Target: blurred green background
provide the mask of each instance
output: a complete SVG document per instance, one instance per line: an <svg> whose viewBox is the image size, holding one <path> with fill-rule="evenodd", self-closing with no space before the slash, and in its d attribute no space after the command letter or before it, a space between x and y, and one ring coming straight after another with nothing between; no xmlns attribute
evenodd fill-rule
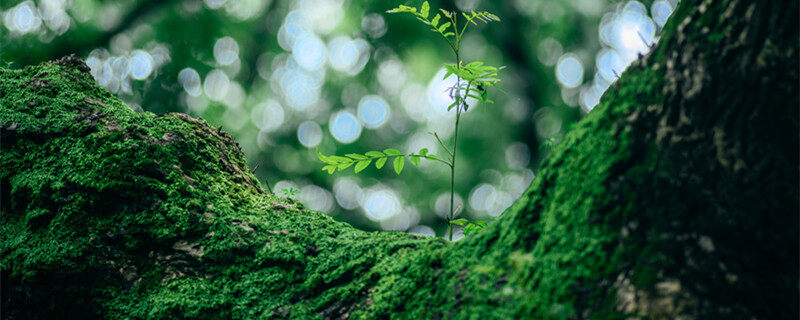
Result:
<svg viewBox="0 0 800 320"><path fill-rule="evenodd" d="M373 167L356 175L349 171L331 176L323 172L314 150L329 154L361 153L391 147L411 152L427 146L435 154L444 155L428 132L436 131L449 145L452 139L454 113L445 111L450 99L445 91L456 80L443 78L442 64L455 62L447 44L409 15L389 15L384 12L400 4L419 6L422 1L288 0L125 0L119 1L77 0L5 1L0 2L0 59L14 69L74 53L85 59L98 83L121 98L134 110L158 113L181 112L202 118L232 134L244 149L250 166L262 182L266 179L280 196L282 189L297 188L296 197L309 207L365 229L398 230L443 237L449 205L449 168L428 161L397 176L388 166L379 171ZM590 111L623 69L656 42L661 27L676 6L678 0L632 1L590 0L459 0L430 2L432 7L453 10L488 10L504 21L470 28L462 44L463 61L481 60L491 65L503 66L501 87L508 93L490 92L494 104L474 105L461 119L456 180L456 203L464 203L462 218L492 220L526 189L547 149L539 147L547 140L557 142L568 126Z"/></svg>

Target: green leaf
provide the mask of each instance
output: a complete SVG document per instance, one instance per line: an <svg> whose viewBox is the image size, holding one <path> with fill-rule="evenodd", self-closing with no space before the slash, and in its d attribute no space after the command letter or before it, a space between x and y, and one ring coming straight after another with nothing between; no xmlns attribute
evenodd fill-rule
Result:
<svg viewBox="0 0 800 320"><path fill-rule="evenodd" d="M396 157L393 163L394 168L395 172L399 175L402 171L403 170L404 162L405 158L401 156L397 156L399 157Z"/></svg>
<svg viewBox="0 0 800 320"><path fill-rule="evenodd" d="M381 169L387 161L388 157L385 157L377 159L375 164L377 169Z"/></svg>
<svg viewBox="0 0 800 320"><path fill-rule="evenodd" d="M476 99L480 101L484 100L483 99L481 96L477 96L473 94L468 94L467 97L470 97Z"/></svg>
<svg viewBox="0 0 800 320"><path fill-rule="evenodd" d="M401 153L400 151L395 149L390 148L384 150L384 153L389 156L395 156L402 155L402 151Z"/></svg>
<svg viewBox="0 0 800 320"><path fill-rule="evenodd" d="M463 231L464 235L468 235L476 231L475 226L474 224L467 224L469 225L465 226Z"/></svg>
<svg viewBox="0 0 800 320"><path fill-rule="evenodd" d="M319 159L323 162L330 164L337 164L338 162L331 158L322 154L318 151L317 150L317 155Z"/></svg>
<svg viewBox="0 0 800 320"><path fill-rule="evenodd" d="M450 224L461 226L462 226L466 224L470 222L466 219L462 218L459 219L455 219L450 221Z"/></svg>
<svg viewBox="0 0 800 320"><path fill-rule="evenodd" d="M414 165L419 165L420 161L420 157L418 156L412 156L411 155L410 160Z"/></svg>
<svg viewBox="0 0 800 320"><path fill-rule="evenodd" d="M363 170L368 167L372 160L368 159L369 160L362 160L357 163L354 169L355 171L355 173L357 173Z"/></svg>
<svg viewBox="0 0 800 320"><path fill-rule="evenodd" d="M429 11L430 7L428 2L426 1L422 4L419 15L423 17L423 18L427 18L429 14Z"/></svg>
<svg viewBox="0 0 800 320"><path fill-rule="evenodd" d="M427 157L433 159L433 160L437 160L439 159L436 155L432 154L428 155L427 156Z"/></svg>
<svg viewBox="0 0 800 320"><path fill-rule="evenodd" d="M349 162L347 163L341 163L337 165L337 169L340 170L340 171L345 169L352 165L355 162Z"/></svg>
<svg viewBox="0 0 800 320"><path fill-rule="evenodd" d="M472 24L476 25L478 24L474 22L473 19L474 16L472 16L472 17L463 12L462 11L462 15L467 19L468 22L474 23Z"/></svg>
<svg viewBox="0 0 800 320"><path fill-rule="evenodd" d="M423 157L426 156L429 150L426 148L422 148L419 152L419 154L423 156Z"/></svg>
<svg viewBox="0 0 800 320"><path fill-rule="evenodd" d="M376 151L369 151L364 155L371 157L381 157L385 156L382 152Z"/></svg>
<svg viewBox="0 0 800 320"><path fill-rule="evenodd" d="M367 157L363 155L353 153L345 155L347 156L354 159L358 160L362 160L367 159Z"/></svg>
<svg viewBox="0 0 800 320"><path fill-rule="evenodd" d="M447 111L449 111L454 107L457 105L458 101L457 100L455 101L448 106Z"/></svg>
<svg viewBox="0 0 800 320"><path fill-rule="evenodd" d="M450 26L450 22L445 22L445 23L440 26L439 26L438 30L441 34L442 33Z"/></svg>
<svg viewBox="0 0 800 320"><path fill-rule="evenodd" d="M441 16L437 13L431 21L430 23L434 28L438 25L440 17Z"/></svg>
<svg viewBox="0 0 800 320"><path fill-rule="evenodd" d="M333 155L328 157L328 158L332 159L339 163L346 162L352 162L353 160L349 158L338 156Z"/></svg>
<svg viewBox="0 0 800 320"><path fill-rule="evenodd" d="M477 221L468 223L465 227L464 230L464 235L468 235L477 231L487 226L487 222L480 220Z"/></svg>
<svg viewBox="0 0 800 320"><path fill-rule="evenodd" d="M331 164L331 165L324 166L322 169L322 171L326 171L330 174L333 174L336 169L336 165Z"/></svg>
<svg viewBox="0 0 800 320"><path fill-rule="evenodd" d="M440 10L443 14L445 17L450 18L452 15L453 14L448 11L443 9L440 9Z"/></svg>
<svg viewBox="0 0 800 320"><path fill-rule="evenodd" d="M387 11L387 13L392 13L411 12L415 12L416 10L416 8L411 7L403 5L399 5L398 7Z"/></svg>

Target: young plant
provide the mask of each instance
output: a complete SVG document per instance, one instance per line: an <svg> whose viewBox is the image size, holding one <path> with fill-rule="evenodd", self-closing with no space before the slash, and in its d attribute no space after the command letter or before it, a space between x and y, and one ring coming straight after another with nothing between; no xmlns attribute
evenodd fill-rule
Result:
<svg viewBox="0 0 800 320"><path fill-rule="evenodd" d="M299 190L295 189L292 187L288 188L285 188L281 190L285 197L289 197L294 196L299 193Z"/></svg>
<svg viewBox="0 0 800 320"><path fill-rule="evenodd" d="M472 222L466 219L459 219L451 220L450 223L456 225L460 226L464 226L464 235L468 235L486 226L488 224L484 221L480 220Z"/></svg>
<svg viewBox="0 0 800 320"><path fill-rule="evenodd" d="M471 24L476 25L480 22L486 23L500 21L499 17L486 11L480 12L471 11L458 13L441 9L432 16L429 4L426 0L419 8L402 5L386 12L391 13L408 13L427 26L447 42L455 56L457 63L445 65L445 79L452 75L456 76L456 82L448 91L453 102L448 106L447 111L455 110L455 122L452 149L448 148L435 132L430 133L448 154L445 158L428 153L428 149L425 148L416 153L403 153L395 149L386 149L382 151L370 151L363 154L350 153L344 156L327 156L318 152L319 159L327 164L321 169L332 175L337 170L341 171L353 166L356 173L366 169L373 161L376 168L381 169L391 157L394 170L398 175L402 172L406 158L416 166L423 159L444 164L450 168L450 211L448 217L448 237L452 242L453 232L453 225L465 226L465 235L486 226L484 221L470 222L465 219L454 220L456 210L454 206L455 173L459 125L462 113L467 111L470 107L466 99L470 98L487 103L493 103L487 97L487 89L494 87L501 91L496 85L499 81L498 72L501 68L489 66L480 61L465 63L461 60L461 41L465 32ZM464 19L459 25L459 16Z"/></svg>
<svg viewBox="0 0 800 320"><path fill-rule="evenodd" d="M554 137L551 137L547 139L539 146L540 150L545 151L549 151L553 149L556 143Z"/></svg>

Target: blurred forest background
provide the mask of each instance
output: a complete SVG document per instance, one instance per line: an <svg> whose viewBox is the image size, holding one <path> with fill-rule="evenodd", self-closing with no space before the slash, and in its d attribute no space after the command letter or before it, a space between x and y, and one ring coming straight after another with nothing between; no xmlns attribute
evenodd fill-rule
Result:
<svg viewBox="0 0 800 320"><path fill-rule="evenodd" d="M440 155L445 154L427 132L437 132L449 145L452 139L454 113L445 112L450 99L446 90L456 79L443 79L442 64L455 62L447 44L410 16L384 13L400 4L419 6L422 1L348 0L55 0L0 2L0 60L14 69L74 53L86 60L96 81L136 110L158 113L184 112L221 127L237 139L262 183L266 178L279 196L282 189L298 189L296 197L309 207L365 229L397 230L443 237L449 205L449 168L426 161L397 175L388 167L327 175L315 154L317 149L326 154L360 153L392 147L409 152L425 147ZM657 42L660 29L677 5L677 0L634 1L594 0L459 0L430 2L433 9L486 10L500 16L503 22L471 27L462 45L464 63L479 59L490 65L507 66L500 74L506 94L490 92L494 104L475 105L462 117L456 183L456 203L463 203L462 218L490 220L502 212L527 189L548 149L540 146L559 141L567 127L591 111L605 91L631 62Z"/></svg>

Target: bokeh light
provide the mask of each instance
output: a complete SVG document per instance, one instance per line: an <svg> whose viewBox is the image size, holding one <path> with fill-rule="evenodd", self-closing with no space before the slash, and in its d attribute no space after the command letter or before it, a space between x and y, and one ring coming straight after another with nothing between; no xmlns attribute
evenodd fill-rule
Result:
<svg viewBox="0 0 800 320"><path fill-rule="evenodd" d="M450 214L450 192L443 192L436 197L433 207L437 215L445 220ZM459 194L455 194L453 198L453 211L460 206L463 209L463 200ZM459 216L463 210L460 210L458 212L454 212L455 216Z"/></svg>
<svg viewBox="0 0 800 320"><path fill-rule="evenodd" d="M333 187L334 192L337 203L342 207L348 210L352 210L358 208L361 204L364 194L356 179L344 177L346 178L338 178L334 184Z"/></svg>
<svg viewBox="0 0 800 320"><path fill-rule="evenodd" d="M199 75L197 71L191 68L185 68L179 73L178 78L185 91L190 95L195 97L202 94L202 89L201 80Z"/></svg>
<svg viewBox="0 0 800 320"><path fill-rule="evenodd" d="M373 95L362 97L359 103L357 112L359 120L368 128L373 129L380 127L389 119L390 112L388 103L384 99L379 96Z"/></svg>
<svg viewBox="0 0 800 320"><path fill-rule="evenodd" d="M262 130L268 132L278 129L284 123L284 111L282 106L276 101L271 99L260 103L253 108L251 112L252 123Z"/></svg>
<svg viewBox="0 0 800 320"><path fill-rule="evenodd" d="M672 13L673 7L668 1L664 0L658 0L652 3L651 10L651 14L653 18L654 22L656 22L661 28L665 24L667 20Z"/></svg>
<svg viewBox="0 0 800 320"><path fill-rule="evenodd" d="M316 211L329 212L333 209L334 203L333 197L330 192L316 185L307 185L299 190L298 198L310 209Z"/></svg>
<svg viewBox="0 0 800 320"><path fill-rule="evenodd" d="M358 139L361 134L362 127L357 118L349 111L341 111L332 115L329 123L330 131L334 138L341 143L351 143Z"/></svg>
<svg viewBox="0 0 800 320"><path fill-rule="evenodd" d="M308 148L312 148L318 146L322 139L322 130L316 122L312 121L305 121L298 127L297 131L297 135L298 139L302 145Z"/></svg>
<svg viewBox="0 0 800 320"><path fill-rule="evenodd" d="M228 89L230 85L230 80L226 74L222 70L218 69L214 69L207 75L204 84L204 91L211 100L220 101L227 95Z"/></svg>
<svg viewBox="0 0 800 320"><path fill-rule="evenodd" d="M234 39L230 37L223 37L216 41L213 50L214 57L216 61L219 65L229 65L238 59L239 49L238 43Z"/></svg>
<svg viewBox="0 0 800 320"><path fill-rule="evenodd" d="M436 236L435 232L431 227L424 225L418 225L408 230L408 233L413 234L421 235L430 237L434 237Z"/></svg>
<svg viewBox="0 0 800 320"><path fill-rule="evenodd" d="M364 16L361 23L362 28L370 37L374 39L382 37L387 31L387 26L385 20L382 15L375 13L371 13Z"/></svg>
<svg viewBox="0 0 800 320"><path fill-rule="evenodd" d="M326 53L326 48L324 43L317 37L311 34L306 34L298 38L292 47L292 53L295 60L302 68L311 71L319 69L325 63Z"/></svg>
<svg viewBox="0 0 800 320"><path fill-rule="evenodd" d="M582 83L583 77L583 65L577 56L573 54L566 54L559 59L556 68L556 76L559 82L564 86L571 88L577 87Z"/></svg>
<svg viewBox="0 0 800 320"><path fill-rule="evenodd" d="M396 215L401 211L400 199L393 190L377 186L366 190L362 204L362 206L367 218L373 221L384 221L391 218Z"/></svg>

